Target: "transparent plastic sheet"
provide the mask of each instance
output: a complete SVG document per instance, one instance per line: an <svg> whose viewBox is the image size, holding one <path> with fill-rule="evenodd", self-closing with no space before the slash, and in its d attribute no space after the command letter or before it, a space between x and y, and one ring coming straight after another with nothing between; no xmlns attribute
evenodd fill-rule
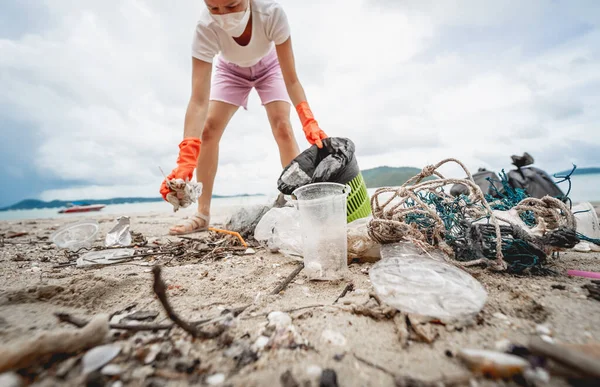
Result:
<svg viewBox="0 0 600 387"><path fill-rule="evenodd" d="M134 249L125 248L123 249L113 249L98 251L92 251L84 254L77 259L76 266L79 268L93 267L99 265L110 265L125 262L132 260L135 252Z"/></svg>
<svg viewBox="0 0 600 387"><path fill-rule="evenodd" d="M285 255L297 259L302 259L302 240L298 210L293 207L286 206L281 208L272 208L261 218L254 231L254 236L257 241L266 242L268 247L274 251L279 251Z"/></svg>
<svg viewBox="0 0 600 387"><path fill-rule="evenodd" d="M432 258L417 246L409 242L382 245L381 250L382 260L376 263L371 269L369 273L371 281L377 293L385 303L404 312L436 318L446 322L467 319L477 314L483 307L487 299L487 293L480 283L467 273L451 264ZM438 258L439 252L433 256Z"/></svg>
<svg viewBox="0 0 600 387"><path fill-rule="evenodd" d="M59 248L63 248L75 251L82 248L90 248L95 240L99 230L99 225L97 221L93 220L86 220L79 222L68 224L58 230L52 234L51 239Z"/></svg>

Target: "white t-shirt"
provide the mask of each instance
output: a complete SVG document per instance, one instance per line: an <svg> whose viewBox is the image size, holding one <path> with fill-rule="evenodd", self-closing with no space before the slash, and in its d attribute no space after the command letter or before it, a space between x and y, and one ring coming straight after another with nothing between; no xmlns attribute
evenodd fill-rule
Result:
<svg viewBox="0 0 600 387"><path fill-rule="evenodd" d="M290 30L286 15L281 5L273 0L250 0L250 7L252 15L252 32L251 39L248 45L242 46L235 42L233 38L216 24L210 14L208 8L204 8L197 24L192 45L192 56L205 62L212 63L215 56L220 53L222 58L226 61L244 67L249 67L257 63L273 49L274 44L278 45L283 43L290 37Z"/></svg>

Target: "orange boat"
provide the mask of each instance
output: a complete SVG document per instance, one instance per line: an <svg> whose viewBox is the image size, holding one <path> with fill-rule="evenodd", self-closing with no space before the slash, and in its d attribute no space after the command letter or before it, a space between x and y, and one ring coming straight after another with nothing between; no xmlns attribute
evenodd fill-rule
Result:
<svg viewBox="0 0 600 387"><path fill-rule="evenodd" d="M75 213L92 212L99 211L105 207L105 205L100 204L96 205L92 205L87 203L72 203L67 206L67 208L60 210L59 213Z"/></svg>

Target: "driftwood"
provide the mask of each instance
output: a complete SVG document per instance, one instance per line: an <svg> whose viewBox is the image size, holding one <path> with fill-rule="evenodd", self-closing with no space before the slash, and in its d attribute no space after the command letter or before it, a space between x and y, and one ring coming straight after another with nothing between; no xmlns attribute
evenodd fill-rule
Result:
<svg viewBox="0 0 600 387"><path fill-rule="evenodd" d="M84 327L77 330L65 330L50 332L44 332L32 338L11 344L4 344L0 346L0 373L12 370L25 369L45 361L48 357L61 354L73 354L96 346L102 343L109 330L108 314L100 314L93 319Z"/></svg>
<svg viewBox="0 0 600 387"><path fill-rule="evenodd" d="M161 266L155 266L152 268L154 279L153 289L156 295L163 307L168 317L178 326L195 338L206 339L211 339L219 336L226 330L225 326L221 324L212 332L208 332L201 330L198 326L184 320L177 314L169 303L166 291L166 286L161 277Z"/></svg>
<svg viewBox="0 0 600 387"><path fill-rule="evenodd" d="M149 331L168 330L172 328L174 324L130 324L112 323L108 325L110 329L115 329L131 331L135 332L142 331ZM78 318L69 314L65 313L55 313L55 316L62 322L68 323L80 328L84 327L89 324L88 320Z"/></svg>

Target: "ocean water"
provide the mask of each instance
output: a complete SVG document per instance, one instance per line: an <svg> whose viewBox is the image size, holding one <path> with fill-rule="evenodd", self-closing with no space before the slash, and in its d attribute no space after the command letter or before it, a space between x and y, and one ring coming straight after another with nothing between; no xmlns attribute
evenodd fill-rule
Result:
<svg viewBox="0 0 600 387"><path fill-rule="evenodd" d="M156 202L152 203L138 203L130 204L108 205L98 213L76 214L59 214L57 209L42 209L10 211L0 212L0 220L33 219L54 218L63 219L63 218L88 216L92 218L96 214L111 214L132 216L138 214L148 213L167 214L172 214L172 209L171 205L165 202ZM572 177L572 188L569 196L574 203L581 202L600 202L600 174L592 174L590 175L580 175ZM237 197L213 199L211 212L214 214L219 212L219 209L242 206L272 203L276 197L276 193L270 195L249 197ZM563 183L558 186L566 193L568 187L567 183ZM371 196L377 189L368 189Z"/></svg>

